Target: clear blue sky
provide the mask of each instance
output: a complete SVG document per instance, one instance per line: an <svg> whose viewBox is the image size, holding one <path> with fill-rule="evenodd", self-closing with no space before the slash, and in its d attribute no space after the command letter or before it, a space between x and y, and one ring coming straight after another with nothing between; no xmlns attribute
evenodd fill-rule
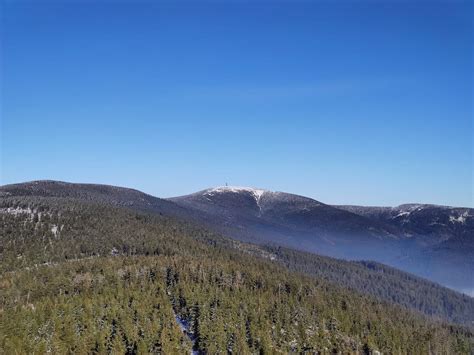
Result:
<svg viewBox="0 0 474 355"><path fill-rule="evenodd" d="M406 201L473 206L473 2L447 1L368 1L226 1L129 2L119 1L6 1L1 2L2 42L1 184L41 179L104 183L132 187L163 197L178 195L225 183L299 193L330 203L347 203L373 205L395 205Z"/></svg>

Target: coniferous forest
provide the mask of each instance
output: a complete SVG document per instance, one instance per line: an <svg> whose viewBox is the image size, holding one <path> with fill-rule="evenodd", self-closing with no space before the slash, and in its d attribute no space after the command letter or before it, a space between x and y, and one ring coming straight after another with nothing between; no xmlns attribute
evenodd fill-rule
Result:
<svg viewBox="0 0 474 355"><path fill-rule="evenodd" d="M444 310L428 313L436 307L420 295L417 300L390 300L374 292L364 292L364 288L379 289L381 280L371 281L370 271L359 271L359 286L337 281L346 269L334 259L306 255L306 259L282 248L260 247L231 240L190 224L159 215L152 215L97 203L67 198L7 197L1 199L0 349L3 354L23 353L28 354L54 353L177 354L193 352L203 354L231 353L238 354L306 353L413 354L470 354L473 348L473 331L461 316L472 312L470 300L455 293L444 301L452 308L448 316L442 317ZM369 264L359 270L371 270L377 266ZM339 271L323 274L322 269ZM416 302L425 303L414 310Z"/></svg>

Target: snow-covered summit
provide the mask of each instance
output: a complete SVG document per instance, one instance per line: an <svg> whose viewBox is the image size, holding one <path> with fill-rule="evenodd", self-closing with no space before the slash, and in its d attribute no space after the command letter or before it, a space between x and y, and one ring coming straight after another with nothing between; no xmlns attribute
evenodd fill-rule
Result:
<svg viewBox="0 0 474 355"><path fill-rule="evenodd" d="M258 203L262 196L265 192L269 192L267 190L248 187L234 186L220 186L218 187L211 188L207 190L206 190L204 194L212 196L219 193L240 193L244 192L249 193L254 197L257 202Z"/></svg>

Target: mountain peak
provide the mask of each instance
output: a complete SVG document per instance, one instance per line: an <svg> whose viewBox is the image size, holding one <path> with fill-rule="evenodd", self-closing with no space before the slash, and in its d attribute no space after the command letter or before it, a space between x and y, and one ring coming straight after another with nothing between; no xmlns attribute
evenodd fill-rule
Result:
<svg viewBox="0 0 474 355"><path fill-rule="evenodd" d="M223 193L243 193L241 192L250 193L254 197L257 202L259 201L262 196L265 192L268 192L268 190L254 188L250 187L234 186L219 186L217 187L216 187L205 190L204 194L207 195L213 196L214 194Z"/></svg>

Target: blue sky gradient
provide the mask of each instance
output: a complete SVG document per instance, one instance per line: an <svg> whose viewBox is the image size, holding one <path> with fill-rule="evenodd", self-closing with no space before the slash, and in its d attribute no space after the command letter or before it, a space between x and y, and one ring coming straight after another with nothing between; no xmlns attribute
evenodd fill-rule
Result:
<svg viewBox="0 0 474 355"><path fill-rule="evenodd" d="M296 1L165 2L81 1L29 2L9 0L1 4L1 184L43 179L101 183L133 187L164 198L223 184L251 186L308 195L327 203L346 203L372 205L395 205L406 202L422 202L473 207L473 5L467 1L316 2Z"/></svg>

